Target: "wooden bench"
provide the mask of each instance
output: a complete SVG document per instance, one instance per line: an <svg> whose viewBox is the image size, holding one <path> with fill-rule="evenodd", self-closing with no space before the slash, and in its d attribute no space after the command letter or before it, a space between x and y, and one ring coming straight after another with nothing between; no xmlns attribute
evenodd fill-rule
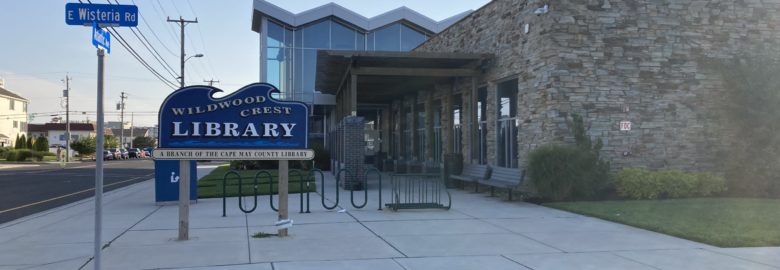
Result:
<svg viewBox="0 0 780 270"><path fill-rule="evenodd" d="M460 175L450 175L449 178L455 180L463 182L475 182L475 192L479 191L478 181L486 180L490 177L491 169L489 166L485 165L469 164L465 164Z"/></svg>
<svg viewBox="0 0 780 270"><path fill-rule="evenodd" d="M491 196L494 196L494 190L496 187L501 188L506 188L508 191L508 198L511 202L512 198L512 191L523 183L525 174L525 170L522 170L517 168L513 168L493 167L491 175L489 179L483 179L476 182L479 184L486 185L491 187Z"/></svg>

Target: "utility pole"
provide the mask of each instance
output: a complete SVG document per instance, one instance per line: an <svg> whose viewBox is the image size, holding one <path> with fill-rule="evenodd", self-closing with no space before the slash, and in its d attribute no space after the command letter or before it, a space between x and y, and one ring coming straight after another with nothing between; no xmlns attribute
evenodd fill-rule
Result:
<svg viewBox="0 0 780 270"><path fill-rule="evenodd" d="M181 17L177 20L171 20L170 18L166 18L168 22L174 22L180 25L180 30L181 41L180 64L180 86L182 89L185 85L185 75L184 71L185 67L185 32L184 30L186 25L190 23L198 23L197 18L194 20L185 20Z"/></svg>
<svg viewBox="0 0 780 270"><path fill-rule="evenodd" d="M120 102L121 103L117 104L117 109L121 111L120 114L120 147L123 148L125 147L124 142L124 119L125 99L127 99L127 96L125 92L121 92L120 98Z"/></svg>
<svg viewBox="0 0 780 270"><path fill-rule="evenodd" d="M65 159L66 163L69 162L70 150L70 144L71 136L70 132L69 111L69 94L70 90L69 85L69 81L73 79L66 73L66 77L63 81L65 82L66 86L66 88L63 94L64 98L65 98L66 114L66 148Z"/></svg>
<svg viewBox="0 0 780 270"><path fill-rule="evenodd" d="M208 83L209 86L213 86L214 83L219 83L219 80L215 80L211 79L212 80L204 80L202 81Z"/></svg>
<svg viewBox="0 0 780 270"><path fill-rule="evenodd" d="M179 184L179 215L178 238L180 241L189 239L189 213L190 193L190 161L186 160L179 160L179 173L180 177ZM197 18L193 21L184 20L181 16L179 20L172 20L168 17L167 22L174 22L180 25L181 32L180 71L180 87L184 89L185 83L185 36L184 28L189 23L198 23ZM202 57L202 54L197 54L193 57Z"/></svg>

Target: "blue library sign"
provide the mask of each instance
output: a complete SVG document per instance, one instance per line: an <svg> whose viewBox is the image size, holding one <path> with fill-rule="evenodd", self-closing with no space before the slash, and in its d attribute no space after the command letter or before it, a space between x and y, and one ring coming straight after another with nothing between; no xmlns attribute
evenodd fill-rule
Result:
<svg viewBox="0 0 780 270"><path fill-rule="evenodd" d="M308 124L309 108L304 102L280 101L273 98L272 93L279 93L278 88L266 83L255 83L246 86L227 96L217 98L213 96L223 90L209 86L191 86L179 89L168 96L162 103L159 113L159 148L153 152L156 159L203 160L231 160L254 159L277 160L296 160L313 158L313 152L308 149Z"/></svg>

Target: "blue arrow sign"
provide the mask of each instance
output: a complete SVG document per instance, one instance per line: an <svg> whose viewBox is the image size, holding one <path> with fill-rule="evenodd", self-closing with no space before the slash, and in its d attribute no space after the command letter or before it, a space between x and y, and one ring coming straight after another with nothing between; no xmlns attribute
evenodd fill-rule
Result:
<svg viewBox="0 0 780 270"><path fill-rule="evenodd" d="M93 23L92 40L92 44L97 48L101 48L101 47L105 49L107 53L110 53L110 33L107 31L105 31L99 27L97 23Z"/></svg>
<svg viewBox="0 0 780 270"><path fill-rule="evenodd" d="M87 26L92 25L95 21L100 27L113 26L122 26L133 27L137 26L139 17L137 6L131 5L90 4L76 3L67 3L65 14L66 24L71 25L80 25Z"/></svg>

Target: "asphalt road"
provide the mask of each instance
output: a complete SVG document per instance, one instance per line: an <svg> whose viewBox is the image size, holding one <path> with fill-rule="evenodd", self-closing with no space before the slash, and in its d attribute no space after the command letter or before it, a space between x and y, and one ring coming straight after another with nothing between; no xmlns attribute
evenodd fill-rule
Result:
<svg viewBox="0 0 780 270"><path fill-rule="evenodd" d="M61 168L56 164L42 164L31 167L0 169L0 224L19 218L94 196L95 178L95 162L83 162L70 164L65 169ZM154 175L154 162L150 159L106 161L104 168L104 192L152 179Z"/></svg>

